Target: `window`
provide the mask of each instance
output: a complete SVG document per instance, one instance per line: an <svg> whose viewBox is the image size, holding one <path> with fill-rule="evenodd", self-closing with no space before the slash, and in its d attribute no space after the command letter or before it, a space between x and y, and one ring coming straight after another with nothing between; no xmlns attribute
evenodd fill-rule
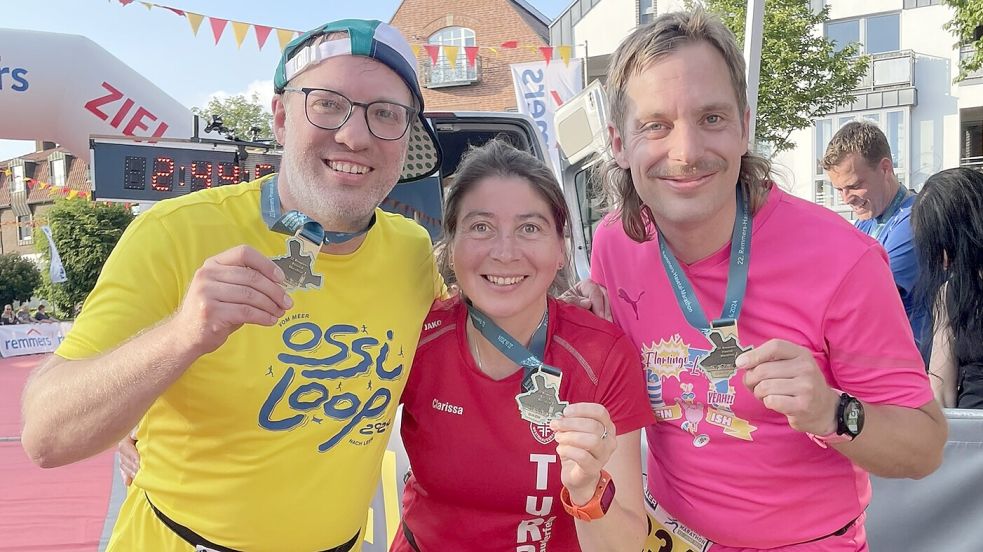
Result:
<svg viewBox="0 0 983 552"><path fill-rule="evenodd" d="M62 158L51 161L50 164L51 184L55 186L65 186L66 182L66 158Z"/></svg>
<svg viewBox="0 0 983 552"><path fill-rule="evenodd" d="M32 221L30 216L17 216L16 219L18 231L17 232L19 242L23 243L32 241L33 237Z"/></svg>
<svg viewBox="0 0 983 552"><path fill-rule="evenodd" d="M834 132L852 120L865 119L874 122L885 134L890 147L896 176L901 185L905 186L908 179L909 166L908 155L908 109L890 109L851 114L847 114L814 120L815 153L816 161L814 180L815 184L814 199L816 203L832 208L845 207L839 195L832 187L822 167L822 158Z"/></svg>
<svg viewBox="0 0 983 552"><path fill-rule="evenodd" d="M476 46L475 32L471 29L460 27L447 27L440 30L429 37L428 43L443 46L455 46L459 47L457 56L453 66L447 57L444 48L441 48L437 62L431 68L427 84L431 85L452 84L458 83L463 84L477 81L477 69L476 65L469 67L465 50L465 46Z"/></svg>
<svg viewBox="0 0 983 552"><path fill-rule="evenodd" d="M837 52L852 43L860 43L861 53L873 54L900 50L900 17L898 13L884 15L870 16L858 19L831 21L826 24L826 37L834 43Z"/></svg>
<svg viewBox="0 0 983 552"><path fill-rule="evenodd" d="M941 0L904 0L904 8L907 9L937 5L940 5L944 2Z"/></svg>
<svg viewBox="0 0 983 552"><path fill-rule="evenodd" d="M13 178L11 192L22 192L26 190L24 165L17 165L12 167Z"/></svg>
<svg viewBox="0 0 983 552"><path fill-rule="evenodd" d="M639 25L643 25L652 22L657 14L657 0L638 0L638 21Z"/></svg>

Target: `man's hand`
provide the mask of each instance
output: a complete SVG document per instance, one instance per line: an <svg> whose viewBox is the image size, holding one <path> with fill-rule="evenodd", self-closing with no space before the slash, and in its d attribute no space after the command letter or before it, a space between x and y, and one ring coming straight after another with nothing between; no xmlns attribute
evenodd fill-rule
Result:
<svg viewBox="0 0 983 552"><path fill-rule="evenodd" d="M208 259L196 272L180 309L171 322L190 338L189 342L195 344L201 354L210 353L222 345L232 333L244 324L274 325L293 304L281 285L285 277L281 270L270 260L251 247L242 245L230 249Z"/></svg>
<svg viewBox="0 0 983 552"><path fill-rule="evenodd" d="M577 283L561 295L559 299L567 303L591 310L597 316L609 321L613 321L612 320L606 289L602 286L588 278Z"/></svg>
<svg viewBox="0 0 983 552"><path fill-rule="evenodd" d="M786 416L792 429L817 435L828 435L837 429L836 417L839 395L828 384L809 350L784 340L772 339L761 346L737 356L736 363L738 368L746 369L743 380L748 389L768 408Z"/></svg>
<svg viewBox="0 0 983 552"><path fill-rule="evenodd" d="M593 403L575 403L565 407L563 417L550 421L550 427L554 430L557 447L557 453L561 462L561 481L570 493L572 501L576 504L586 504L593 495L602 469L609 461L617 446L616 430L607 410L602 405Z"/></svg>
<svg viewBox="0 0 983 552"><path fill-rule="evenodd" d="M125 485L129 487L139 470L140 462L140 455L136 448L136 428L131 433L122 439L117 445L120 463L120 473Z"/></svg>

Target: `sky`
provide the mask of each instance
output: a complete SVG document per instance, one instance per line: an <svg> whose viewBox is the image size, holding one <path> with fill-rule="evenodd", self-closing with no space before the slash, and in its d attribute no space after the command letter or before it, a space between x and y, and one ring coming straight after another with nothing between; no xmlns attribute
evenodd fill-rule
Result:
<svg viewBox="0 0 983 552"><path fill-rule="evenodd" d="M259 93L263 105L268 105L272 92L272 75L279 57L279 50L275 33L271 33L264 48L259 51L253 31L248 33L241 47L237 48L231 25L227 26L217 46L206 18L195 36L187 19L167 10L155 8L148 11L139 1L123 6L116 0L0 0L0 28L45 31L86 36L154 83L165 92L187 107L204 107L213 96ZM156 4L234 21L303 31L328 21L350 17L389 20L400 4L399 0L278 0L274 2L241 0L147 0ZM0 140L0 161L34 151L34 142ZM525 0L550 19L557 16L574 0Z"/></svg>

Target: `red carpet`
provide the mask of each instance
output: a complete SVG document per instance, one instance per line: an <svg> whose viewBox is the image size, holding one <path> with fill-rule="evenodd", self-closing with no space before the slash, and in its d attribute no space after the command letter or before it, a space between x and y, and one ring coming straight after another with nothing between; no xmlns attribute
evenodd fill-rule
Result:
<svg viewBox="0 0 983 552"><path fill-rule="evenodd" d="M20 445L20 396L29 372L46 359L47 354L0 360L0 551L35 552L99 552L113 485L114 471L114 453L109 451L85 461L57 469L43 470L33 465Z"/></svg>

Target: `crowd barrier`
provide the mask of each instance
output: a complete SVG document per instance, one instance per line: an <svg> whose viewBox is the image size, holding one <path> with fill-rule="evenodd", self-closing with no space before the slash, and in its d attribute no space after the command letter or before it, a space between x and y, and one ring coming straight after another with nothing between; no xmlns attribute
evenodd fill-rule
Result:
<svg viewBox="0 0 983 552"><path fill-rule="evenodd" d="M53 352L65 337L72 326L72 322L55 322L53 323L43 323L8 325L0 326L0 356L5 358L19 356Z"/></svg>
<svg viewBox="0 0 983 552"><path fill-rule="evenodd" d="M949 437L945 447L943 465L935 473L921 480L872 478L873 498L867 512L866 525L871 552L978 552L983 542L983 460L983 411L949 409L945 411L949 424ZM397 417L382 469L382 480L370 508L363 552L385 552L400 528L401 496L409 463L399 435L399 415ZM643 438L643 459L646 452ZM668 552L664 546L660 550Z"/></svg>

